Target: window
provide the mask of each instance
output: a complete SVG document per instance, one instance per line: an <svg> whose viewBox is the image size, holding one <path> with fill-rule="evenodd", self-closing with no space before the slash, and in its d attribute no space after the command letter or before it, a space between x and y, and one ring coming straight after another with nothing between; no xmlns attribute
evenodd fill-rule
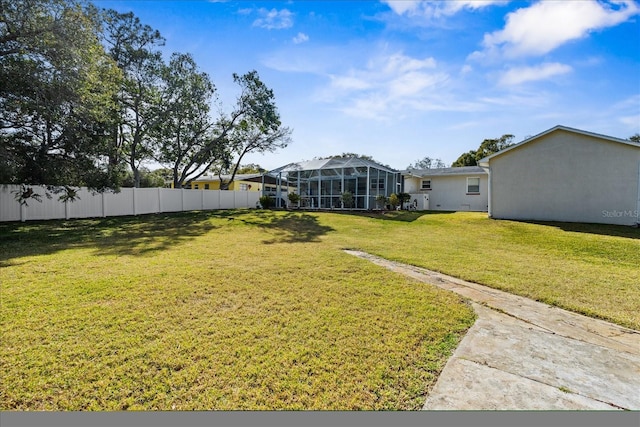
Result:
<svg viewBox="0 0 640 427"><path fill-rule="evenodd" d="M385 179L383 178L378 179L374 178L371 181L371 189L374 190L384 190L385 186Z"/></svg>
<svg viewBox="0 0 640 427"><path fill-rule="evenodd" d="M467 178L467 193L470 194L479 194L480 192L480 178Z"/></svg>
<svg viewBox="0 0 640 427"><path fill-rule="evenodd" d="M204 188L205 190L209 190L210 186L208 183L206 184L204 184Z"/></svg>
<svg viewBox="0 0 640 427"><path fill-rule="evenodd" d="M248 184L244 183L240 183L239 187L240 191L248 191L249 187Z"/></svg>
<svg viewBox="0 0 640 427"><path fill-rule="evenodd" d="M422 180L421 185L421 189L424 190L431 190L431 180Z"/></svg>
<svg viewBox="0 0 640 427"><path fill-rule="evenodd" d="M199 189L199 184L194 184L194 189Z"/></svg>

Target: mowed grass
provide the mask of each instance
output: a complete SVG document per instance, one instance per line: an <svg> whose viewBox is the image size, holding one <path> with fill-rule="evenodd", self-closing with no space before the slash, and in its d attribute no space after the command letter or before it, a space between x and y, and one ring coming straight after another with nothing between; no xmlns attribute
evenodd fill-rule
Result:
<svg viewBox="0 0 640 427"><path fill-rule="evenodd" d="M594 224L534 223L488 219L486 213L389 212L384 214L354 215L336 215L327 220L336 231L335 236L340 245L366 251L386 258L427 268L594 317L603 319L640 331L640 228Z"/></svg>
<svg viewBox="0 0 640 427"><path fill-rule="evenodd" d="M482 213L389 212L385 215L255 211L227 211L74 221L58 221L0 225L0 299L1 305L0 410L55 410L370 409L419 409L449 356L474 319L473 311L458 296L398 275L342 252L342 248L353 248L453 275L640 330L640 230L627 227L556 223L542 224L490 220Z"/></svg>
<svg viewBox="0 0 640 427"><path fill-rule="evenodd" d="M346 254L340 250L351 220L356 228L379 224L375 220L355 217L264 211L231 211L0 225L0 372L0 410L107 410L418 409L460 338L475 320L471 308L456 295L403 277Z"/></svg>

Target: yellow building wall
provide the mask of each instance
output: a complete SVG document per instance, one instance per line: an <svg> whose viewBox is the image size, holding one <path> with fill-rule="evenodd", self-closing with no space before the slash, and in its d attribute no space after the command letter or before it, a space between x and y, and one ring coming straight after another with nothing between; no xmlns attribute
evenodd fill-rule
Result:
<svg viewBox="0 0 640 427"><path fill-rule="evenodd" d="M261 183L244 181L233 181L229 187L230 191L241 191L241 184L245 184L250 187L245 191L260 191L261 187ZM211 181L205 181L191 182L190 187L192 189L205 189L207 184L209 184L208 190L220 190L220 181L216 180Z"/></svg>

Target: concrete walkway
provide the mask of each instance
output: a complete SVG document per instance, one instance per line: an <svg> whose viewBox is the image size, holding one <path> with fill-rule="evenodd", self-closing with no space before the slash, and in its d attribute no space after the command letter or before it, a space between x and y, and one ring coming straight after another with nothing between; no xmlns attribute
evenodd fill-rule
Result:
<svg viewBox="0 0 640 427"><path fill-rule="evenodd" d="M453 291L471 300L478 317L446 365L436 384L429 394L423 410L618 410L640 410L640 332L570 312L528 299L424 269L386 260L363 252L347 250L346 252L421 281Z"/></svg>

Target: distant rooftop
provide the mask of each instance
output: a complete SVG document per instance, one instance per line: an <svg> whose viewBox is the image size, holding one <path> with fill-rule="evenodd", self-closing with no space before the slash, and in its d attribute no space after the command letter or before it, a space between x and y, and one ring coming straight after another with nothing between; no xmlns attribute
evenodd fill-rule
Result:
<svg viewBox="0 0 640 427"><path fill-rule="evenodd" d="M236 174L234 178L235 181L240 181L259 178L263 175L259 173L254 173L252 174ZM192 181L194 182L205 181L220 181L220 177L217 175L206 174ZM231 179L231 175L222 175L222 179L226 181Z"/></svg>
<svg viewBox="0 0 640 427"><path fill-rule="evenodd" d="M403 175L408 176L407 175L419 177L432 176L451 176L456 175L479 174L486 174L486 171L482 167L476 166L467 166L463 167L438 168L430 169L411 169L403 170L402 173Z"/></svg>

